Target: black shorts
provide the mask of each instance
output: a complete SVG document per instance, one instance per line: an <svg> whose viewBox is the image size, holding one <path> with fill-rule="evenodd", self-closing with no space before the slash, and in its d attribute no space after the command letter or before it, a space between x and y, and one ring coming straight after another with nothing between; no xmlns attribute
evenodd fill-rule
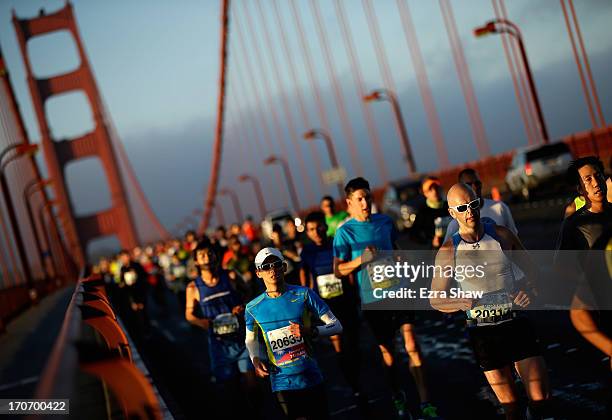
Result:
<svg viewBox="0 0 612 420"><path fill-rule="evenodd" d="M414 311L372 310L364 310L363 314L371 329L377 344L386 346L387 348L392 349L393 347L389 347L392 343L396 333L401 326L405 324L412 324L415 319L415 315Z"/></svg>
<svg viewBox="0 0 612 420"><path fill-rule="evenodd" d="M541 355L541 349L534 329L529 320L524 317L518 317L508 321L497 325L473 327L467 328L467 333L477 361L481 368L485 371L500 369L513 363L527 358Z"/></svg>
<svg viewBox="0 0 612 420"><path fill-rule="evenodd" d="M311 419L325 419L329 418L326 392L323 384L319 384L315 386L298 390L292 390L276 391L275 395L282 411L288 419L304 418Z"/></svg>

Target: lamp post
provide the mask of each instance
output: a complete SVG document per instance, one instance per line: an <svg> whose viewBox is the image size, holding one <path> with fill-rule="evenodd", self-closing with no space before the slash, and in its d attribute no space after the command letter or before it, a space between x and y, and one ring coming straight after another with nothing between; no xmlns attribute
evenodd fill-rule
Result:
<svg viewBox="0 0 612 420"><path fill-rule="evenodd" d="M38 146L34 144L14 144L4 149L0 154L0 186L9 218L13 231L20 262L23 268L25 280L28 288L32 291L34 284L31 269L29 265L22 236L19 227L13 203L5 173L6 166L20 157L33 154L38 150ZM3 164L2 161L7 154L12 151L14 151L13 155L8 158Z"/></svg>
<svg viewBox="0 0 612 420"><path fill-rule="evenodd" d="M333 143L330 135L325 131L321 129L311 129L303 134L304 139L309 140L314 140L317 138L323 139L326 145L331 165L333 169L338 169L340 168L339 164ZM342 180L337 183L340 199L344 194L344 186Z"/></svg>
<svg viewBox="0 0 612 420"><path fill-rule="evenodd" d="M38 233L30 201L31 196L36 192L53 183L50 179L39 181L35 179L28 183L23 190L23 197L24 203L35 241L36 249L39 257L42 270L46 280L50 280L50 274L48 273L45 255L43 251L41 239ZM42 225L40 230L44 229Z"/></svg>
<svg viewBox="0 0 612 420"><path fill-rule="evenodd" d="M38 209L39 224L41 225L43 232L46 236L48 246L48 250L51 260L52 266L56 276L59 276L60 272L58 265L59 262L54 254L52 244L55 240L59 241L59 234L55 231L54 216L50 208L60 203L56 200L49 200L42 203ZM45 211L49 210L49 227L45 221Z"/></svg>
<svg viewBox="0 0 612 420"><path fill-rule="evenodd" d="M406 156L405 156L408 166L410 175L416 174L416 167L406 128L404 122L400 105L396 95L391 90L382 88L374 90L369 94L364 96L363 99L365 102L380 101L387 101L391 104L394 114L398 133Z"/></svg>
<svg viewBox="0 0 612 420"><path fill-rule="evenodd" d="M228 188L224 188L219 191L219 194L223 196L227 195L230 196L236 215L238 219L238 223L242 223L244 221L243 214L238 198L235 192L235 191L232 190Z"/></svg>
<svg viewBox="0 0 612 420"><path fill-rule="evenodd" d="M247 174L243 174L238 177L238 180L241 182L251 181L252 182L258 204L262 221L265 217L267 212L266 210L265 203L259 180L255 177L251 175Z"/></svg>
<svg viewBox="0 0 612 420"><path fill-rule="evenodd" d="M537 115L537 119L543 143L549 143L549 137L547 127L544 118L539 98L533 77L523 41L521 32L517 25L506 19L494 19L482 26L474 29L474 36L481 37L497 33L506 33L514 37L517 41L525 70Z"/></svg>
<svg viewBox="0 0 612 420"><path fill-rule="evenodd" d="M287 162L283 159L275 155L271 155L263 161L265 165L271 165L275 163L280 164L283 168L292 203L294 207L294 211L299 212L300 207L295 187L291 173Z"/></svg>

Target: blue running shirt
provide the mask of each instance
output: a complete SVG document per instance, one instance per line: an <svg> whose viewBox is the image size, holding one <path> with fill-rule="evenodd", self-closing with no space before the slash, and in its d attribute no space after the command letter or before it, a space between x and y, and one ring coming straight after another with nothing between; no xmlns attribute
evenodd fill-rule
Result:
<svg viewBox="0 0 612 420"><path fill-rule="evenodd" d="M269 368L272 391L293 390L302 389L317 385L323 381L323 376L314 358L309 344L302 338L297 338L289 332L290 321L304 325L310 325L309 313L312 313L320 317L329 311L328 305L309 288L287 284L285 293L276 298L271 298L265 292L247 304L245 312L246 329L254 333L258 328L262 334L270 363Z"/></svg>
<svg viewBox="0 0 612 420"><path fill-rule="evenodd" d="M386 215L377 213L371 215L368 221L360 222L353 218L344 223L336 232L333 243L333 252L335 257L347 262L361 256L368 245L374 246L377 250L392 251L394 248L394 244L397 239L397 231L391 218ZM370 293L363 293L371 290L367 273L362 267L354 272L357 278L362 301L369 304L373 299Z"/></svg>

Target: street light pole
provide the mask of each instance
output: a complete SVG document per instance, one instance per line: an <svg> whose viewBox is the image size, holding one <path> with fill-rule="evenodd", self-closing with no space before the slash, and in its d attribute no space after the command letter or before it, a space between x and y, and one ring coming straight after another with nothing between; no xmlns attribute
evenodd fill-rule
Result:
<svg viewBox="0 0 612 420"><path fill-rule="evenodd" d="M30 267L25 250L23 239L21 235L15 210L5 173L5 170L8 164L24 155L36 152L38 148L37 145L23 144L15 144L4 149L0 155L0 187L7 210L9 221L12 227L18 254L20 262L23 268L24 275L28 289L32 290L34 287L34 283ZM2 160L9 152L14 150L16 152L3 163Z"/></svg>
<svg viewBox="0 0 612 420"><path fill-rule="evenodd" d="M333 143L331 137L327 132L322 129L312 129L303 134L304 139L309 140L313 140L317 138L322 138L325 143L327 148L330 161L333 169L337 169L340 168L339 164ZM344 194L344 187L343 182L338 182L339 198L342 198Z"/></svg>
<svg viewBox="0 0 612 420"><path fill-rule="evenodd" d="M262 191L261 186L258 179L251 175L247 174L243 174L238 177L238 180L241 182L251 181L255 192L262 221L265 217L267 212L266 209Z"/></svg>
<svg viewBox="0 0 612 420"><path fill-rule="evenodd" d="M59 234L53 236L52 232L57 233L54 228L55 226L53 218L53 213L51 210L49 216L50 217L49 226L45 223L45 219L44 214L46 210L57 204L56 200L49 200L41 204L38 210L39 224L41 225L43 232L46 236L46 241L48 245L48 251L51 261L52 266L56 277L60 276L60 271L58 265L59 262L54 254L52 244L54 241L54 236L57 236L57 240L59 241Z"/></svg>
<svg viewBox="0 0 612 420"><path fill-rule="evenodd" d="M535 84L531 69L522 37L522 33L516 24L506 19L495 19L488 22L483 26L474 29L474 36L480 37L495 33L506 33L514 37L517 41L528 81L530 91L532 95L539 127L543 143L548 145L549 141L549 136L546 124L544 118L541 105Z"/></svg>
<svg viewBox="0 0 612 420"><path fill-rule="evenodd" d="M287 183L287 184L292 201L294 207L294 211L299 212L300 206L292 176L289 168L287 162L283 159L275 155L271 155L263 161L265 165L270 165L276 163L278 163L282 165Z"/></svg>
<svg viewBox="0 0 612 420"><path fill-rule="evenodd" d="M234 209L237 217L238 217L238 223L242 223L244 221L243 214L238 198L235 192L235 191L232 190L228 188L224 188L219 191L220 195L229 195L233 204Z"/></svg>
<svg viewBox="0 0 612 420"><path fill-rule="evenodd" d="M373 91L369 94L363 97L364 102L377 101L381 101L385 100L390 102L394 114L397 130L405 153L405 157L408 165L410 175L414 175L416 172L416 166L410 143L409 138L398 99L394 92L388 89L382 88Z"/></svg>
<svg viewBox="0 0 612 420"><path fill-rule="evenodd" d="M35 241L36 250L38 254L42 270L47 282L50 278L48 271L45 256L42 247L41 239L38 233L31 206L30 198L33 194L51 183L51 180L39 181L35 179L28 183L23 190L23 197L24 203ZM43 229L42 225L40 229Z"/></svg>

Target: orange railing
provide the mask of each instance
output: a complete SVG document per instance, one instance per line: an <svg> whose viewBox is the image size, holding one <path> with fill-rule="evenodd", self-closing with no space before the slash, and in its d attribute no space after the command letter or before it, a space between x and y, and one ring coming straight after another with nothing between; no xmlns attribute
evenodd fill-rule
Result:
<svg viewBox="0 0 612 420"><path fill-rule="evenodd" d="M160 405L152 386L144 375L132 362L132 349L127 336L120 324L106 293L103 280L97 276L83 277L78 281L67 311L60 331L38 386L35 398L70 398L70 414L74 417L89 417L93 409L99 416L101 410L106 410L108 418L115 417L118 411L125 419L162 419Z"/></svg>

